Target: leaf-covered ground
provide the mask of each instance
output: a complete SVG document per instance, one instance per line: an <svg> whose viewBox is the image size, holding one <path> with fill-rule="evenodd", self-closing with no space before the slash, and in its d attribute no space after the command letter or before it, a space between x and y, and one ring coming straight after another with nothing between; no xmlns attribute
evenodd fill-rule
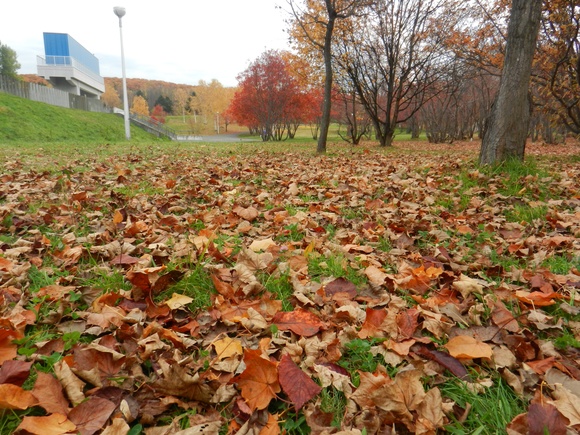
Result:
<svg viewBox="0 0 580 435"><path fill-rule="evenodd" d="M532 159L524 166L511 163L491 170L475 167L476 144L434 147L423 144L398 144L395 150L338 148L324 158L302 151L271 153L259 146L250 154L148 148L102 157L59 157L12 155L4 164L0 189L0 433L194 434L471 433L564 434L580 429L580 162L578 146L528 148Z"/></svg>

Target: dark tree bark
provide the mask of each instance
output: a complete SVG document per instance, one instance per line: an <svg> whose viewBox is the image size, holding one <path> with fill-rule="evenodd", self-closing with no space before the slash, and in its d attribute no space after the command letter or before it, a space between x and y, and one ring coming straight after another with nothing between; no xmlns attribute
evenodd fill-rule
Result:
<svg viewBox="0 0 580 435"><path fill-rule="evenodd" d="M326 147L330 121L332 99L333 72L332 67L332 54L331 50L332 44L332 36L336 19L338 15L335 6L331 0L325 0L328 16L328 20L326 27L323 49L323 54L325 70L324 91L324 96L322 110L321 122L317 145L317 153L326 153Z"/></svg>
<svg viewBox="0 0 580 435"><path fill-rule="evenodd" d="M530 118L530 104L528 95L532 63L539 29L542 7L542 0L513 0L508 30L504 65L499 90L494 103L480 151L479 163L483 165L504 161L510 158L514 158L523 161Z"/></svg>

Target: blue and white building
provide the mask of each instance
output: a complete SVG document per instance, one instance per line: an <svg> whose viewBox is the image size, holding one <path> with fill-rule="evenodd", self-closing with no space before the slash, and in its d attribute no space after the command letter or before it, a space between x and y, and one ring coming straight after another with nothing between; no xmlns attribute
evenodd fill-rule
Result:
<svg viewBox="0 0 580 435"><path fill-rule="evenodd" d="M68 34L60 33L51 33L43 32L44 38L45 57L37 56L37 67L38 75L44 78L51 83L53 87L70 93L99 99L101 94L105 91L104 79L100 75L98 59L90 52Z"/></svg>

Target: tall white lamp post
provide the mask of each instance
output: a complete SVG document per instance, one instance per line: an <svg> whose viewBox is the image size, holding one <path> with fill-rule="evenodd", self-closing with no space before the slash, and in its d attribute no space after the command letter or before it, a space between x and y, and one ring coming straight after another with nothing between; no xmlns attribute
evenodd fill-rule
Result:
<svg viewBox="0 0 580 435"><path fill-rule="evenodd" d="M122 74L123 93L124 103L124 112L125 134L127 140L130 140L131 136L130 131L129 108L128 101L125 66L124 49L123 45L122 22L122 18L126 12L124 7L115 6L114 11L115 15L119 18L120 40L121 46Z"/></svg>

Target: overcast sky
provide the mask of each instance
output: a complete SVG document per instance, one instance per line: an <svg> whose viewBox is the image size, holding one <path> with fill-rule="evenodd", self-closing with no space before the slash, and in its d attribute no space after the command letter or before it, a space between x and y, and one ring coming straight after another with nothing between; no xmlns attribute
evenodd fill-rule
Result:
<svg viewBox="0 0 580 435"><path fill-rule="evenodd" d="M279 5L285 7L286 0L127 0L111 1L53 0L3 0L0 9L0 42L15 50L21 65L20 74L37 74L37 55L44 55L43 32L67 33L99 59L101 75L105 77L121 77L120 46L118 20L113 11L114 6L126 7L126 14L122 20L127 77L157 80L194 85L199 81L217 79L225 86L236 86L236 75L247 68L248 64L266 50L287 48L286 23L287 13L275 7Z"/></svg>

